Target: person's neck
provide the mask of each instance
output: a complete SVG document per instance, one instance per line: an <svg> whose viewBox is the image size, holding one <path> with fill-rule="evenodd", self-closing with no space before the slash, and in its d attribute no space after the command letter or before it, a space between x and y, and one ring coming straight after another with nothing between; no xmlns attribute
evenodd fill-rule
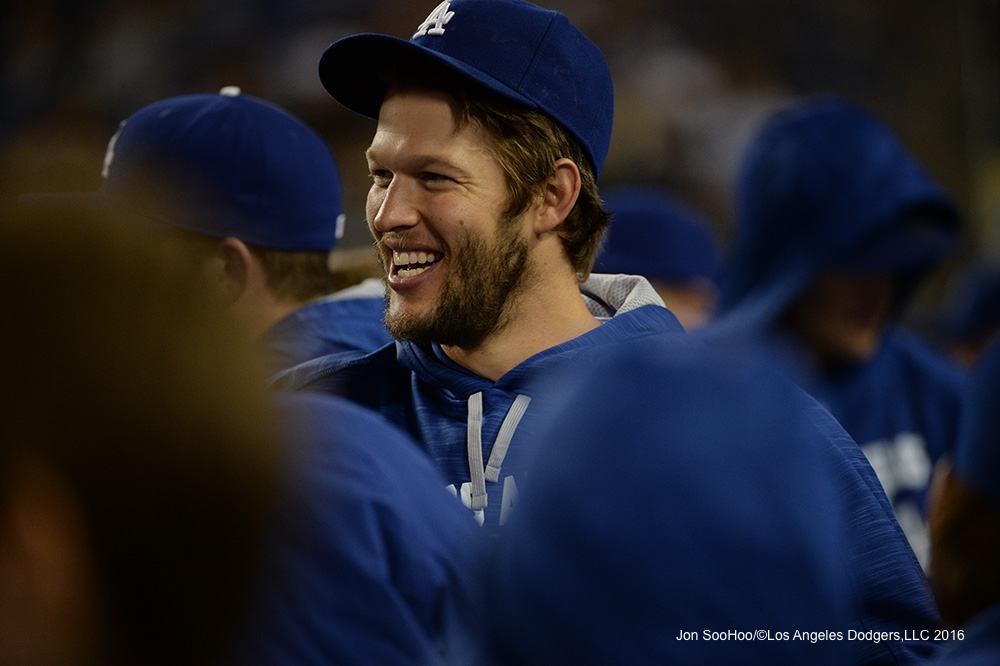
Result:
<svg viewBox="0 0 1000 666"><path fill-rule="evenodd" d="M495 381L525 360L538 353L584 334L598 327L600 323L587 308L574 278L539 284L520 292L505 315L506 325L491 335L478 346L470 349L442 345L442 349L451 360L484 378Z"/></svg>

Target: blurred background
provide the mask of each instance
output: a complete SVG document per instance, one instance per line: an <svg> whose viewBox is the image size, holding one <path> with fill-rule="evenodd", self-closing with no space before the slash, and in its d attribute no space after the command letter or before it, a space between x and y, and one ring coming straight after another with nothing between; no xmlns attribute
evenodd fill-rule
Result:
<svg viewBox="0 0 1000 666"><path fill-rule="evenodd" d="M601 185L636 180L665 186L705 211L722 243L728 237L731 183L743 144L765 114L796 96L835 91L860 103L889 123L933 175L954 195L964 214L968 241L965 254L1000 263L1000 0L549 0L540 4L564 12L607 55L616 84L616 128ZM37 0L3 3L0 84L0 166L5 190L15 193L97 188L106 143L121 120L145 105L169 96L216 91L230 84L285 107L318 130L330 143L343 173L348 224L343 248L368 244L363 208L367 182L364 153L375 123L344 110L323 91L316 73L317 58L331 41L355 32L376 31L408 38L437 0L158 0L136 1Z"/></svg>

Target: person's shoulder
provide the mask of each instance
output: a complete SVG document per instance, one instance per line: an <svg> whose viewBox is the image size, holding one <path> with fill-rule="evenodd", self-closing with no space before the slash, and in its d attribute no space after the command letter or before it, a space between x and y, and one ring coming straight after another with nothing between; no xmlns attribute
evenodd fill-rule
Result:
<svg viewBox="0 0 1000 666"><path fill-rule="evenodd" d="M370 352L366 352L361 350L333 353L310 360L277 373L269 379L270 388L281 391L290 391L311 390L338 393L337 387L348 373L367 375L377 377L382 373L391 373L395 369L401 369L396 359L396 343L390 343Z"/></svg>
<svg viewBox="0 0 1000 666"><path fill-rule="evenodd" d="M314 327L327 326L331 324L340 327L345 324L354 325L371 325L384 326L384 302L383 298L367 297L357 298L326 298L315 300L301 306L294 311L294 317L300 327L310 325Z"/></svg>
<svg viewBox="0 0 1000 666"><path fill-rule="evenodd" d="M446 488L447 484L427 455L410 435L368 408L336 396L311 392L301 392L276 396L282 419L280 424L294 460L293 472L298 480L294 485L315 497L336 501L342 506L382 507L381 512L407 517L405 531L426 528L437 534L440 528L425 523L437 521L437 525L451 524L452 528L471 531L475 526L470 514Z"/></svg>
<svg viewBox="0 0 1000 666"><path fill-rule="evenodd" d="M337 315L343 313L372 315L380 324L383 318L385 306L385 286L380 280L368 279L358 284L336 292L313 301L304 307L317 316L324 316L330 313Z"/></svg>
<svg viewBox="0 0 1000 666"><path fill-rule="evenodd" d="M410 435L368 408L338 396L308 391L280 394L276 398L283 417L282 423L286 436L297 443L312 461L326 461L327 467L333 466L342 469L366 470L378 474L387 488L399 489L426 481L443 490L446 484L433 467L426 455Z"/></svg>
<svg viewBox="0 0 1000 666"><path fill-rule="evenodd" d="M303 304L272 325L261 337L260 343L273 368L286 369L321 356L352 351L368 352L379 348L391 341L391 336L384 325L384 300L381 294L381 285L377 280L375 285L360 284L329 296Z"/></svg>
<svg viewBox="0 0 1000 666"><path fill-rule="evenodd" d="M564 371L559 383L567 381L581 384L580 393L609 394L617 402L677 401L681 404L695 406L694 410L670 410L671 418L699 418L719 411L719 405L726 405L724 424L734 425L738 422L773 423L775 427L790 425L789 416L815 422L824 410L807 394L784 376L757 359L730 356L683 332L662 331L657 333L596 346ZM831 418L832 424L823 419L821 425L824 432L835 430L836 421ZM762 405L780 405L781 409L761 409ZM614 391L607 390L611 385L618 386Z"/></svg>

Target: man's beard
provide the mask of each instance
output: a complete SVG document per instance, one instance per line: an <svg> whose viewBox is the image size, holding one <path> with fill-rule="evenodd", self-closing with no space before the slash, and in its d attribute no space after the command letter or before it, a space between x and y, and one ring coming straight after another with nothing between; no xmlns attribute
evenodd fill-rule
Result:
<svg viewBox="0 0 1000 666"><path fill-rule="evenodd" d="M386 294L386 327L394 338L421 344L435 343L466 349L476 349L492 334L502 330L509 322L508 305L523 286L528 254L528 242L519 236L520 227L515 219L501 219L492 243L481 237L467 234L452 246L447 257L449 272L438 301L431 312L418 314L408 313L393 314L390 305L392 295L389 289Z"/></svg>

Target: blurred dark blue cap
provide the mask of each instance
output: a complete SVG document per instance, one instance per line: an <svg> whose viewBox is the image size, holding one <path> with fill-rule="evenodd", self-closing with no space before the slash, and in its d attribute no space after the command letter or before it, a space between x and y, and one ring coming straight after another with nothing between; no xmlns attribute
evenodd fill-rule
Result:
<svg viewBox="0 0 1000 666"><path fill-rule="evenodd" d="M667 193L649 186L620 186L602 190L602 199L612 214L612 220L605 234L603 246L595 261L594 272L642 275L648 279L676 283L682 283L698 278L715 281L717 268L717 252L715 240L706 221L691 208Z"/></svg>

